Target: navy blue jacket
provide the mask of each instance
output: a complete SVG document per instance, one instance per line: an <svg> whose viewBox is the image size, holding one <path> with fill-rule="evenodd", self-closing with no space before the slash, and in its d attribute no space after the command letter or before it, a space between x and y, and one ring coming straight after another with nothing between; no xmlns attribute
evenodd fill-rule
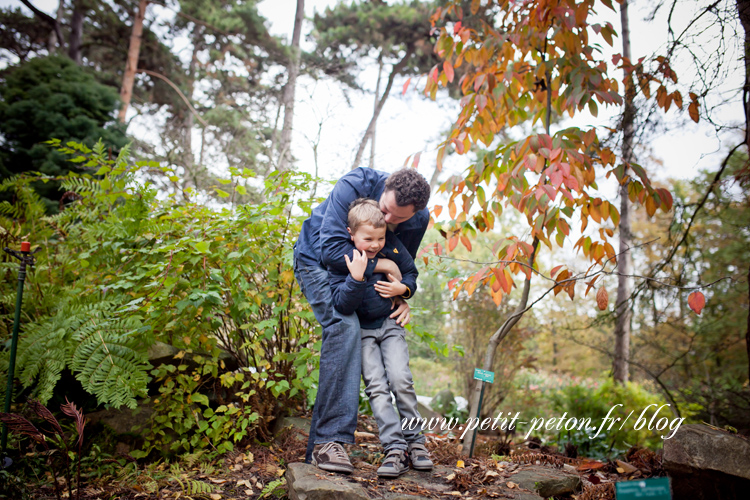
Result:
<svg viewBox="0 0 750 500"><path fill-rule="evenodd" d="M351 256L354 247L347 229L347 217L350 204L358 198L369 198L379 201L383 192L388 173L368 168L360 167L349 172L337 182L328 198L313 210L311 216L303 223L301 233L295 245L295 257L309 265L318 265L324 268L332 269L338 274L347 275L348 271L344 258L345 253ZM406 221L399 224L394 233L414 260L429 222L429 211L425 208ZM377 259L371 259L364 276L368 279L372 276Z"/></svg>
<svg viewBox="0 0 750 500"><path fill-rule="evenodd" d="M356 312L359 318L361 328L373 329L381 327L385 320L392 312L392 298L384 298L377 293L374 286L377 281L388 281L387 277L380 273L375 273L363 281L357 281L353 279L348 271L344 274L336 271L333 266L329 266L329 282L331 287L333 306L341 313L347 315ZM387 231L385 246L378 255L392 260L397 264L402 274L401 283L405 285L408 290L402 297L409 298L416 292L416 281L418 274L414 261L404 246L391 231ZM348 254L351 261L353 255L353 251Z"/></svg>

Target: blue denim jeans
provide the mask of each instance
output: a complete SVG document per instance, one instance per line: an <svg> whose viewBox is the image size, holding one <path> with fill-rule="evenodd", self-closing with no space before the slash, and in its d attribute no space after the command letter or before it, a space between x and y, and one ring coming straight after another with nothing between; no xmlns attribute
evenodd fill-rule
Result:
<svg viewBox="0 0 750 500"><path fill-rule="evenodd" d="M306 456L306 462L310 462L314 445L332 441L353 444L357 420L361 367L361 345L359 321L356 314L342 315L333 308L327 270L318 265L308 265L297 259L295 254L294 272L301 289L311 306L315 317L322 327L322 343L320 359L319 386L314 407Z"/></svg>
<svg viewBox="0 0 750 500"><path fill-rule="evenodd" d="M395 449L407 450L409 443L425 443L425 438L419 425L412 429L403 429L392 403L391 391L395 397L400 418L416 422L422 422L417 407L417 400L409 364L409 357L404 328L398 325L394 319L387 318L381 327L376 329L362 329L362 373L373 414L377 422L381 442L386 452Z"/></svg>

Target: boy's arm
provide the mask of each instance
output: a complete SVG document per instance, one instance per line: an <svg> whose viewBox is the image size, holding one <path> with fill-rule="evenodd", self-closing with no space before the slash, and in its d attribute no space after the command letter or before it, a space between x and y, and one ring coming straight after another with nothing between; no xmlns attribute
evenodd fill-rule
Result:
<svg viewBox="0 0 750 500"><path fill-rule="evenodd" d="M385 255L396 263L402 275L400 282L407 287L407 291L400 296L406 299L411 298L416 291L417 287L416 280L417 282L418 272L414 262L410 254L406 248L394 234L389 231L386 234L386 240Z"/></svg>
<svg viewBox="0 0 750 500"><path fill-rule="evenodd" d="M366 279L362 281L358 281L352 278L350 274L344 275L336 273L329 266L329 282L331 290L333 307L342 314L347 315L353 314L362 302L366 289L367 284Z"/></svg>

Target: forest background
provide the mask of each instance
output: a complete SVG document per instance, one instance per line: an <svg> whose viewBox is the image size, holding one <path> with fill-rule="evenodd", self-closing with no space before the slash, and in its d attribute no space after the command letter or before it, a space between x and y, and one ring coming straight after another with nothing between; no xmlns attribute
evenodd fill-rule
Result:
<svg viewBox="0 0 750 500"><path fill-rule="evenodd" d="M515 28L508 2L445 2L313 2L76 0L67 2L1 2L0 157L3 244L15 249L25 238L41 249L25 289L14 401L34 397L54 407L69 397L89 412L101 406L130 407L148 400L155 411L135 458L208 449L221 454L250 438L267 439L276 417L308 409L316 391L319 331L291 273L291 246L307 213L341 175L357 165L391 171L406 165L418 169L432 183L434 227L426 235L409 342L417 393L432 397L445 388L477 405L473 368L494 370L496 382L486 388L482 414L519 410L527 418L562 414L602 418L615 401L625 403L625 412L655 403L688 420L749 431L748 284L750 208L747 188L746 39L739 13L745 2L630 2L630 47L623 46L622 5L616 2L563 2L571 11L562 14L543 1L522 3L549 9L550 23L566 19L555 32L538 31L552 48L507 38L508 55L493 45L494 25ZM661 446L655 432L605 433L598 441L576 433L538 435L540 439L596 457L612 456L632 445ZM9 342L13 322L17 264L7 256L3 259L2 337ZM177 362L152 366L148 358L159 345L174 348ZM494 60L505 62L508 87L493 82ZM455 57L471 46L478 52L460 65ZM454 403L438 410L465 417ZM587 72L574 64L579 58L593 62ZM497 108L492 117L482 114L490 101ZM0 359L6 374L9 350Z"/></svg>

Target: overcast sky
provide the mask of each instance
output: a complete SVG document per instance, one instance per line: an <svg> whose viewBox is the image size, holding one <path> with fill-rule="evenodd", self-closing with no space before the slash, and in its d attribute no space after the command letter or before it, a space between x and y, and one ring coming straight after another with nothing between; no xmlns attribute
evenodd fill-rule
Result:
<svg viewBox="0 0 750 500"><path fill-rule="evenodd" d="M316 82L303 78L298 81L297 102L295 109L294 152L301 170L314 171L312 144L322 121L322 131L318 151L321 176L331 179L337 178L349 169L361 137L371 117L373 106L373 93L363 94L350 91L347 100L338 85L325 81ZM438 104L428 100L412 88L405 96L400 96L404 79L396 79L392 92L377 124L376 167L388 171L400 168L409 155L422 151L419 171L429 178L434 170L437 143L456 115L455 103ZM668 134L653 138L650 142L652 158L640 160L659 178L672 177L686 178L694 176L698 168L714 169L721 159L728 142L734 143L736 139L722 143L711 126L705 123L695 124L673 108L666 117L674 129ZM652 6L652 1L638 0L631 8L632 53L635 58L653 53L666 39L665 14L649 25L645 23L643 9ZM265 0L258 5L262 15L267 17L272 34L291 37L297 0ZM716 116L722 122L740 124L743 119L741 101L735 100L736 105L724 107ZM616 109L609 111L601 109L597 119L584 113L564 126L604 124ZM311 17L315 11L322 12L326 6L335 4L337 0L306 0L306 16ZM724 92L739 96L738 90L741 86L741 75L739 70L724 82ZM364 88L374 90L377 72L373 67L363 73L360 82ZM37 7L53 15L58 5L58 0L32 0ZM468 165L468 157L459 157L446 164L451 171L459 172ZM616 31L620 29L619 15L600 7L606 19L614 24ZM677 19L677 25L686 23L692 13L689 9L678 9L684 19ZM25 7L17 0L0 0L0 5ZM676 66L677 74L682 78L686 70ZM615 38L615 46L618 53L621 41ZM309 32L309 21L302 34ZM706 43L708 47L712 40L709 34Z"/></svg>

